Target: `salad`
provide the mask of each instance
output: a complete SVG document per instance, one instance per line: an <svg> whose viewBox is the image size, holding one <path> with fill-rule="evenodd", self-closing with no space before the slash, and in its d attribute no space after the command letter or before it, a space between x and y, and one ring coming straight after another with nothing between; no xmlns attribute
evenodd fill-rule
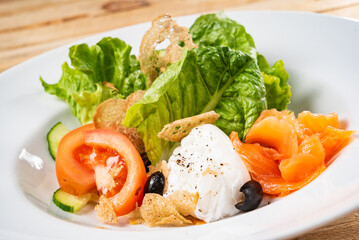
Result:
<svg viewBox="0 0 359 240"><path fill-rule="evenodd" d="M49 84L40 78L45 91L66 101L82 125L81 127L70 131L61 123L56 124L48 133L49 151L56 162L56 175L60 187L53 195L53 202L65 211L76 212L89 202L95 202L98 218L107 223L116 223L121 216L127 216L130 224L145 224L149 226L179 226L208 223L243 212L254 210L259 206L264 194L273 197L283 197L305 186L322 173L335 158L341 149L349 143L354 132L343 128L336 113L325 115L304 111L296 116L287 109L292 94L287 81L289 77L280 59L271 66L256 49L254 41L242 25L230 19L221 13L201 15L189 29L178 25L169 15L163 15L153 20L152 27L143 35L139 57L131 54L131 47L120 39L107 37L91 47L86 44L71 46L69 54L72 68L65 62L62 67L63 75L57 84Z"/></svg>

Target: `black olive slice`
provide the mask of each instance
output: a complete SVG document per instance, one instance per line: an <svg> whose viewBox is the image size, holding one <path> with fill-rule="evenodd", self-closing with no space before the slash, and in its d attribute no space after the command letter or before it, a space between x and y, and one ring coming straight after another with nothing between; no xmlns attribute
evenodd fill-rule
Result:
<svg viewBox="0 0 359 240"><path fill-rule="evenodd" d="M147 179L144 189L144 195L147 193L156 193L162 195L163 195L165 180L163 173L159 171L158 171L154 173Z"/></svg>
<svg viewBox="0 0 359 240"><path fill-rule="evenodd" d="M263 191L261 185L256 181L252 180L247 182L240 188L240 192L243 192L245 196L244 201L236 204L235 207L240 210L245 212L254 210L255 209L259 206L262 200L263 196Z"/></svg>

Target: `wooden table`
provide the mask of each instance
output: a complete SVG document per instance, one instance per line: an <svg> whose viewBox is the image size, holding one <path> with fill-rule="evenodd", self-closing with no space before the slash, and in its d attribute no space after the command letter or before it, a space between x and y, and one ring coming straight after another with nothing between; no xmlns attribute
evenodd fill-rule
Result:
<svg viewBox="0 0 359 240"><path fill-rule="evenodd" d="M156 16L163 13L169 13L173 16L177 16L211 11L226 10L290 10L315 12L359 19L359 0L236 0L173 0L169 1L153 0L0 0L0 72L5 70L25 60L51 49L90 35L121 27L152 20ZM297 239L359 239L359 210L351 214L296 238Z"/></svg>

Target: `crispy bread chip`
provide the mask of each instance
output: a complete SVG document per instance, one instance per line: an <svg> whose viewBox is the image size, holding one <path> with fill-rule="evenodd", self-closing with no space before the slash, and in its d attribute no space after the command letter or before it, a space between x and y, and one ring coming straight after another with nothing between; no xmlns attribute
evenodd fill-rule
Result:
<svg viewBox="0 0 359 240"><path fill-rule="evenodd" d="M127 113L123 112L123 107L125 103L125 99L108 99L100 104L97 108L93 119L94 124L96 128L101 128L112 129L117 130L126 114Z"/></svg>
<svg viewBox="0 0 359 240"><path fill-rule="evenodd" d="M126 110L143 97L145 91L140 90L131 94L125 99L109 99L103 102L97 107L96 112L93 119L94 124L96 128L102 128L115 130L127 136L134 145L139 152L141 154L145 152L144 144L137 131L136 128L127 128L121 124L126 114Z"/></svg>
<svg viewBox="0 0 359 240"><path fill-rule="evenodd" d="M220 115L219 114L212 110L212 111L204 113L194 116L174 121L164 126L164 128L159 132L157 136L167 141L178 142L180 142L184 137L188 135L191 130L196 127L203 124L213 124L216 122Z"/></svg>
<svg viewBox="0 0 359 240"><path fill-rule="evenodd" d="M140 100L144 95L146 91L142 90L138 90L129 95L125 100L124 106L123 107L123 111L126 113L129 108L134 104Z"/></svg>
<svg viewBox="0 0 359 240"><path fill-rule="evenodd" d="M100 198L99 204L95 206L95 210L97 211L98 218L102 221L106 223L117 223L118 221L116 214L113 208L113 206L110 200L102 196Z"/></svg>
<svg viewBox="0 0 359 240"><path fill-rule="evenodd" d="M189 224L196 225L206 223L192 216L190 216L194 211L196 207L199 197L198 193L193 194L185 190L177 190L170 195L166 198L158 194L151 193L147 193L144 198L141 207L137 207L134 211L127 215L129 218L129 223L132 225L141 224L145 224L152 227L155 226L164 226L171 225L176 226L191 225ZM161 164L157 164L157 169L153 168L152 169L154 172L160 170Z"/></svg>
<svg viewBox="0 0 359 240"><path fill-rule="evenodd" d="M144 196L142 205L140 208L141 215L145 223L151 227L155 226L172 225L177 226L181 226L185 225L192 224L192 221L188 220L179 214L172 202L168 200L164 197L158 194L149 193Z"/></svg>
<svg viewBox="0 0 359 240"><path fill-rule="evenodd" d="M168 14L162 14L152 21L152 26L144 35L141 42L139 58L142 72L148 74L149 84L151 84L159 76L161 72L164 72L170 63L174 63L180 60L182 56L183 48L179 45L180 41L189 50L198 46L193 43L192 38L188 31L188 28L179 26ZM157 51L156 47L167 39L171 42L164 51Z"/></svg>
<svg viewBox="0 0 359 240"><path fill-rule="evenodd" d="M175 190L167 199L173 203L177 211L183 216L187 216L191 214L195 211L199 197L199 193L197 192L194 194L189 192L185 190Z"/></svg>
<svg viewBox="0 0 359 240"><path fill-rule="evenodd" d="M170 196L166 198L158 194L150 193L146 194L143 200L142 206L129 215L130 219L130 224L145 224L152 227L155 226L164 226L168 225L179 226L194 224L203 224L204 222L190 215L194 212L199 198L199 193L193 194L184 190L179 190L174 192Z"/></svg>

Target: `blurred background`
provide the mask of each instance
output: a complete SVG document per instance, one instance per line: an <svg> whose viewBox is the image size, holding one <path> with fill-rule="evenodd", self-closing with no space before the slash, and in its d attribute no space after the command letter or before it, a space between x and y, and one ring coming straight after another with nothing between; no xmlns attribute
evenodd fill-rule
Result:
<svg viewBox="0 0 359 240"><path fill-rule="evenodd" d="M0 0L0 73L21 62L54 48L94 34L138 23L150 21L160 14L167 13L173 16L179 16L197 13L214 12L221 10L280 10L313 12L351 18L359 20L359 0L225 0L173 0L169 1L159 0ZM301 236L295 239L359 239L359 210L349 215Z"/></svg>
<svg viewBox="0 0 359 240"><path fill-rule="evenodd" d="M167 13L173 16L177 16L223 10L288 10L313 12L359 19L359 0L232 0L173 0L169 1L161 0L0 0L0 72L5 70L23 61L48 50L71 42L87 36L113 29L138 23L149 21L160 14Z"/></svg>

